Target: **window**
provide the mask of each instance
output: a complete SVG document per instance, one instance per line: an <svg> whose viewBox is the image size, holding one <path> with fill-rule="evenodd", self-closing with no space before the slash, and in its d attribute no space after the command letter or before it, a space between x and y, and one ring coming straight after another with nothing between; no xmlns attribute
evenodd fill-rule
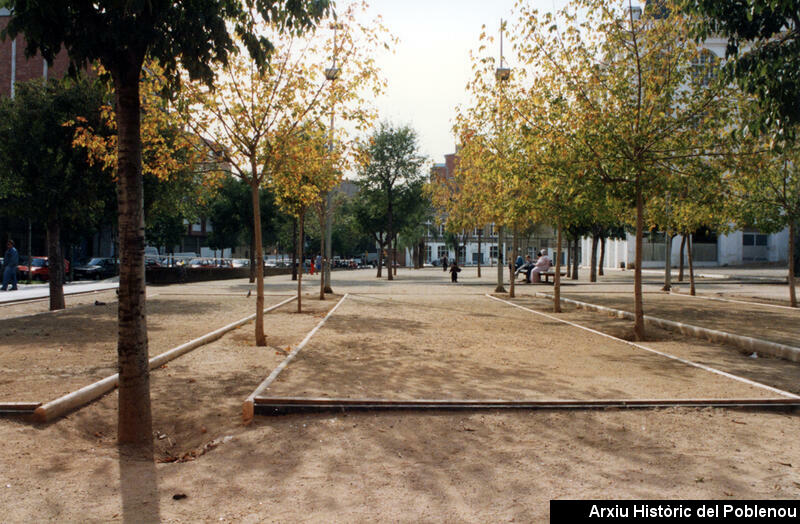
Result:
<svg viewBox="0 0 800 524"><path fill-rule="evenodd" d="M464 262L466 258L466 251L465 246L459 246L457 250L458 254L458 258L459 262Z"/></svg>
<svg viewBox="0 0 800 524"><path fill-rule="evenodd" d="M441 245L437 247L437 258L441 259L441 258L445 256L449 256L449 252L447 247L442 245Z"/></svg>
<svg viewBox="0 0 800 524"><path fill-rule="evenodd" d="M692 59L692 69L691 74L693 81L701 86L706 87L710 84L712 80L717 74L719 67L719 60L714 53L706 49L702 49L697 57Z"/></svg>
<svg viewBox="0 0 800 524"><path fill-rule="evenodd" d="M767 246L767 242L768 238L767 235L763 234L758 234L756 235L755 236L755 245L758 246Z"/></svg>
<svg viewBox="0 0 800 524"><path fill-rule="evenodd" d="M751 246L755 245L754 239L755 235L746 233L744 234L743 235L743 246Z"/></svg>
<svg viewBox="0 0 800 524"><path fill-rule="evenodd" d="M497 247L496 245L492 245L491 247L490 245L490 257L493 258L497 258L498 254Z"/></svg>
<svg viewBox="0 0 800 524"><path fill-rule="evenodd" d="M426 245L425 248L425 257L428 262L430 262L432 258L432 246L428 245Z"/></svg>

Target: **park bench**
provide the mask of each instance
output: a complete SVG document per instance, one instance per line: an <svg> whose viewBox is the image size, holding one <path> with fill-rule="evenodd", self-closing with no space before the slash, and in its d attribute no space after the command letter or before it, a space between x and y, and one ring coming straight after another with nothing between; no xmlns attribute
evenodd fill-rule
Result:
<svg viewBox="0 0 800 524"><path fill-rule="evenodd" d="M554 268L550 268L548 271L539 273L531 273L531 283L541 283L543 278L545 283L550 283L550 277L555 277L555 272ZM561 271L561 276L564 277L567 275L566 271Z"/></svg>

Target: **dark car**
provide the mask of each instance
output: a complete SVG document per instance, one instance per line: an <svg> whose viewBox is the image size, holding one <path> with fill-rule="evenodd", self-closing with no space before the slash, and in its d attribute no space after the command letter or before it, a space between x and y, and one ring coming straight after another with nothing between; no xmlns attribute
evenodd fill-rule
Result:
<svg viewBox="0 0 800 524"><path fill-rule="evenodd" d="M48 257L40 257L34 256L32 258L31 273L31 279L45 281L49 280L49 268ZM20 263L17 267L18 279L24 279L28 278L28 272L27 257L20 257ZM64 266L65 278L69 272L69 263L65 258L63 262Z"/></svg>
<svg viewBox="0 0 800 524"><path fill-rule="evenodd" d="M92 258L87 263L74 267L74 275L75 279L89 279L98 280L108 278L118 274L118 263L112 258Z"/></svg>

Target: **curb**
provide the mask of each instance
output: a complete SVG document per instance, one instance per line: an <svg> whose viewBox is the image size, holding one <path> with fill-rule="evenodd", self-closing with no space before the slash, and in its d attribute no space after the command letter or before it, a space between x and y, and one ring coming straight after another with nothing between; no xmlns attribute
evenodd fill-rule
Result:
<svg viewBox="0 0 800 524"><path fill-rule="evenodd" d="M800 362L800 348L765 340L687 324L645 315L644 320L648 323L666 329L675 331L698 338L703 338L715 342L722 342L734 345L745 350L758 352L795 362ZM619 318L624 318L634 320L634 314L630 312L592 304L562 297L560 301L573 304L583 309L609 313ZM545 293L536 292L534 295L538 297L553 300L553 296Z"/></svg>

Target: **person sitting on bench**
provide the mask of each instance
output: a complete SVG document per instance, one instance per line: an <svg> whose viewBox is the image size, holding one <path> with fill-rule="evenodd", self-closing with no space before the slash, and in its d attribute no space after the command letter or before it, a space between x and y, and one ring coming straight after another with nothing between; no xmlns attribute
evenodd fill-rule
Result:
<svg viewBox="0 0 800 524"><path fill-rule="evenodd" d="M523 264L517 269L516 274L524 273L525 277L525 282L530 284L530 277L531 271L535 266L535 265L530 255L526 255L524 264Z"/></svg>
<svg viewBox="0 0 800 524"><path fill-rule="evenodd" d="M531 271L531 276L535 282L539 282L540 280L539 274L547 272L553 265L552 261L547 255L545 250L542 250L538 259L535 265Z"/></svg>

